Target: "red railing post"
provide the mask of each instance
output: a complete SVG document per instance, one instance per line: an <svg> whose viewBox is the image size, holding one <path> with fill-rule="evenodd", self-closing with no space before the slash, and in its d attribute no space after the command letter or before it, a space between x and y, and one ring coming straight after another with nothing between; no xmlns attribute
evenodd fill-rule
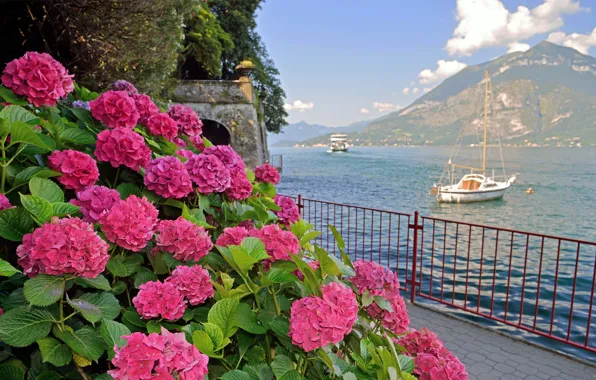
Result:
<svg viewBox="0 0 596 380"><path fill-rule="evenodd" d="M297 198L297 205L299 210L299 214L301 218L303 215L303 206L302 197L300 193Z"/></svg>
<svg viewBox="0 0 596 380"><path fill-rule="evenodd" d="M412 269L411 288L410 303L415 303L416 284L417 261L418 239L418 230L421 228L418 223L419 216L419 212L415 210L414 217L414 223L409 225L408 227L413 229L413 243L412 247L413 251L412 256Z"/></svg>

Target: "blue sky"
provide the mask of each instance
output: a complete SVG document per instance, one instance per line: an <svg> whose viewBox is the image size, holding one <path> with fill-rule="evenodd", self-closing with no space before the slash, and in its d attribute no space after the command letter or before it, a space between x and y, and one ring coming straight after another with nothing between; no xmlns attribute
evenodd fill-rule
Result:
<svg viewBox="0 0 596 380"><path fill-rule="evenodd" d="M409 104L422 94L465 66L487 61L503 54L510 50L523 50L545 39L596 55L596 0L323 0L268 0L258 13L258 29L281 74L281 81L287 95L289 122L305 121L331 126L340 126L359 120L376 118Z"/></svg>

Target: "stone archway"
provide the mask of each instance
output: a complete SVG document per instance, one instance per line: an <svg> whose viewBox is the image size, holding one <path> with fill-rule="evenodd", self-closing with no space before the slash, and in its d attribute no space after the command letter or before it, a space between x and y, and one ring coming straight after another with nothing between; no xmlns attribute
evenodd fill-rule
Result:
<svg viewBox="0 0 596 380"><path fill-rule="evenodd" d="M208 119L202 118L203 126L203 136L215 145L232 145L231 136L229 130L222 124L216 121Z"/></svg>

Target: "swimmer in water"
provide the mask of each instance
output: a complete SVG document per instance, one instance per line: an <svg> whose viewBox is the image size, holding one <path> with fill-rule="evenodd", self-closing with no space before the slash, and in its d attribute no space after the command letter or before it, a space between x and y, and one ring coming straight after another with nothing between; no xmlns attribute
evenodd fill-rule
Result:
<svg viewBox="0 0 596 380"><path fill-rule="evenodd" d="M527 194L531 194L535 192L534 191L531 187L530 185L526 191Z"/></svg>

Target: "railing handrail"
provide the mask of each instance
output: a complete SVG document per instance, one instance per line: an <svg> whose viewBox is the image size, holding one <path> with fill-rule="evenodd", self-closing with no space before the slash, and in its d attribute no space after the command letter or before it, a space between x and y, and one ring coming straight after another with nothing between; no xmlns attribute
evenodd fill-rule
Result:
<svg viewBox="0 0 596 380"><path fill-rule="evenodd" d="M363 210L379 212L387 213L397 215L407 216L411 217L413 214L411 213L401 212L389 210L379 209L362 206L350 204L339 203L331 201L318 200L309 198L300 197L300 199L313 202L317 202L340 206L344 206L362 209ZM298 197L293 197L296 198Z"/></svg>

